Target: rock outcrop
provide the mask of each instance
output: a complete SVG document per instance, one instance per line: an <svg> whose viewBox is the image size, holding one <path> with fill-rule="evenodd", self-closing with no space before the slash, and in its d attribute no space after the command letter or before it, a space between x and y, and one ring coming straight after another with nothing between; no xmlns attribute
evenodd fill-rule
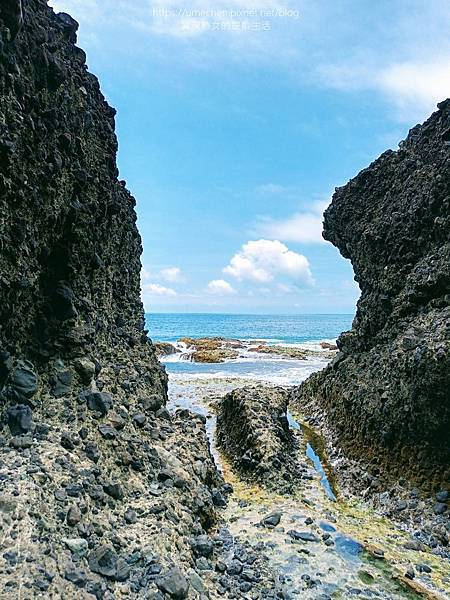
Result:
<svg viewBox="0 0 450 600"><path fill-rule="evenodd" d="M234 468L245 479L259 483L265 487L280 493L293 493L306 471L304 465L299 463L297 453L299 443L289 425L287 414L288 392L282 388L262 386L249 386L231 391L220 401L217 419L217 437L219 446Z"/></svg>
<svg viewBox="0 0 450 600"><path fill-rule="evenodd" d="M0 598L101 598L140 597L151 598L195 596L202 585L191 540L203 536L216 520L215 502L226 503L220 489L222 484L209 451L203 419L186 412L172 415L166 410L167 379L144 329L143 309L140 299L140 266L141 240L136 226L135 201L119 178L116 163L117 142L114 131L114 110L106 103L96 78L87 71L85 53L75 45L78 25L68 14L55 14L43 0L2 0L0 7L0 561Z"/></svg>
<svg viewBox="0 0 450 600"><path fill-rule="evenodd" d="M312 413L319 407L325 410L327 423L349 455L382 467L384 471L407 476L420 484L443 485L450 477L450 149L448 143L450 120L450 100L445 100L423 125L414 127L398 150L386 152L345 186L336 190L332 203L325 213L324 237L335 245L344 257L351 260L361 294L352 330L341 335L338 342L340 352L335 360L322 372L313 376L293 394L293 401L301 410L308 407Z"/></svg>

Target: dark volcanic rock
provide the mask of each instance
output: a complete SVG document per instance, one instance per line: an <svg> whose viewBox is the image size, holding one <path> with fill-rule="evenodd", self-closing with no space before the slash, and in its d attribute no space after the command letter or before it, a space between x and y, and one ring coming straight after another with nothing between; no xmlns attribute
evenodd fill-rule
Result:
<svg viewBox="0 0 450 600"><path fill-rule="evenodd" d="M445 100L424 125L413 127L398 151L388 151L343 187L336 190L331 206L325 212L324 237L335 245L352 263L361 294L352 330L341 335L338 341L340 354L324 372L313 375L293 396L300 407L319 405L325 409L329 426L350 455L384 463L385 470L421 476L436 483L450 480L450 235L450 146L443 140L450 125L450 100Z"/></svg>
<svg viewBox="0 0 450 600"><path fill-rule="evenodd" d="M25 405L15 405L9 407L7 411L7 419L10 430L13 435L19 435L30 431L32 423L32 412L29 406Z"/></svg>
<svg viewBox="0 0 450 600"><path fill-rule="evenodd" d="M76 356L98 347L99 342L123 345L140 343L143 330L143 312L140 300L140 267L141 241L136 224L135 201L118 177L116 161L115 111L106 102L96 77L87 71L82 51L74 45L78 26L75 20L63 13L56 16L43 0L30 0L23 4L18 0L2 0L0 8L0 212L3 216L0 226L2 249L0 253L0 348L30 358L35 363L50 355ZM15 42L8 42L11 33Z"/></svg>
<svg viewBox="0 0 450 600"><path fill-rule="evenodd" d="M136 225L135 201L119 178L116 160L115 111L106 102L96 78L87 71L85 53L75 46L78 23L64 12L56 16L45 0L0 0L0 434L1 498L21 497L13 516L0 507L0 528L3 532L0 559L0 598L16 597L19 586L28 598L38 594L53 598L187 597L190 582L180 569L192 576L192 589L212 587L215 583L195 577L192 567L201 559L212 570L216 559L210 543L201 541L218 520L214 502L222 505L224 501L216 492L224 486L210 454L204 420L190 413L171 414L167 409L167 378L144 328L144 313L140 298L141 242ZM197 554L189 542L198 537Z"/></svg>
<svg viewBox="0 0 450 600"><path fill-rule="evenodd" d="M189 582L178 567L175 567L162 577L156 580L158 588L176 600L182 600L188 596L189 588Z"/></svg>
<svg viewBox="0 0 450 600"><path fill-rule="evenodd" d="M245 478L255 479L282 492L288 480L295 481L298 475L297 471L298 465L294 455L295 441L287 420L287 404L288 394L283 388L255 386L251 386L231 391L220 402L217 422L218 442L233 464Z"/></svg>

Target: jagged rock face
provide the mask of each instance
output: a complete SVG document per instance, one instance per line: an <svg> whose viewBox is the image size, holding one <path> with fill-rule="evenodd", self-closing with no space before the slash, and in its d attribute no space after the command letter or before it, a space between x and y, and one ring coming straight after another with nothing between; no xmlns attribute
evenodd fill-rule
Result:
<svg viewBox="0 0 450 600"><path fill-rule="evenodd" d="M295 452L297 443L290 429L287 416L288 393L282 388L274 387L250 386L229 392L220 402L217 420L217 434L218 444L236 470L246 479L259 482L267 488L275 490L279 493L291 493L300 480L302 475Z"/></svg>
<svg viewBox="0 0 450 600"><path fill-rule="evenodd" d="M449 478L450 448L450 146L445 143L450 125L450 101L446 100L423 125L414 127L397 152L388 151L345 186L336 190L332 203L325 213L324 237L338 247L343 256L351 260L362 293L352 330L342 335L337 343L342 353L325 371L310 378L294 397L299 404L318 403L327 410L327 421L352 455L382 462L387 469L406 468L405 473L420 475L429 480L443 481Z"/></svg>
<svg viewBox="0 0 450 600"><path fill-rule="evenodd" d="M77 24L68 14L55 15L43 0L0 0L0 529L2 536L0 559L0 597L105 598L159 598L158 589L173 583L174 564L177 568L177 597L185 598L191 582L183 574L195 564L189 537L206 533L216 519L214 498L223 499L220 479L208 449L204 421L188 413L172 416L166 408L167 378L144 331L139 282L141 243L136 224L133 198L117 178L114 112L105 101L95 77L86 72L84 52L75 46Z"/></svg>
<svg viewBox="0 0 450 600"><path fill-rule="evenodd" d="M44 0L26 0L22 9L20 0L2 0L0 10L0 346L14 353L43 358L56 354L75 354L103 339L123 343L139 343L143 327L143 312L139 292L141 241L136 226L135 201L117 177L116 156L117 142L114 130L115 110L108 106L100 90L96 77L87 72L85 52L75 46L78 25L68 14L55 15Z"/></svg>

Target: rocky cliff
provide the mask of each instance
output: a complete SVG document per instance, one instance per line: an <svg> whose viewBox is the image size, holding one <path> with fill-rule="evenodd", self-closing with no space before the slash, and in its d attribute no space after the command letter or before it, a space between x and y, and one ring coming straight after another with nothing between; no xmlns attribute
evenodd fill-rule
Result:
<svg viewBox="0 0 450 600"><path fill-rule="evenodd" d="M450 469L450 148L448 144L450 123L450 100L445 100L423 125L414 127L396 152L389 150L343 187L336 190L331 205L325 213L324 237L335 245L344 257L351 260L361 293L352 330L341 335L338 341L340 354L326 370L310 378L294 395L293 401L301 408L319 406L325 410L327 423L349 455L380 466L385 470L416 478L419 483L442 483L449 480Z"/></svg>
<svg viewBox="0 0 450 600"><path fill-rule="evenodd" d="M167 380L145 331L140 296L140 238L136 226L135 201L118 177L113 109L105 101L96 78L87 71L85 53L75 45L78 25L68 14L55 15L44 0L0 0L0 532L0 598L53 598L188 597L206 586L195 570L197 558L214 560L214 544L205 534L216 518L214 503L224 505L219 478L208 448L203 420L186 412L174 416L166 410Z"/></svg>

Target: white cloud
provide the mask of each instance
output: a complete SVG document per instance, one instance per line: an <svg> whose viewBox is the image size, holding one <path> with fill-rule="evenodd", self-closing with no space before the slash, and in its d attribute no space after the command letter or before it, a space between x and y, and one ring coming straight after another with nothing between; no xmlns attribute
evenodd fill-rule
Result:
<svg viewBox="0 0 450 600"><path fill-rule="evenodd" d="M223 272L232 276L239 280L246 280L261 283L270 283L277 275L285 275L296 281L312 284L313 280L308 259L304 256L292 251L284 244L277 240L260 239L255 241L250 241L243 245L241 250L233 256L228 266L224 268Z"/></svg>
<svg viewBox="0 0 450 600"><path fill-rule="evenodd" d="M257 227L258 233L267 237L281 240L287 242L292 242L309 244L316 243L326 243L322 236L323 224L323 212L329 203L329 201L325 202L319 202L312 205L309 211L298 212L287 218L278 220L270 219L264 219Z"/></svg>
<svg viewBox="0 0 450 600"><path fill-rule="evenodd" d="M352 62L341 64L322 65L318 68L318 72L325 85L345 92L355 92L367 90L376 90L385 96L387 100L397 108L397 116L406 121L410 121L414 118L422 119L435 109L438 102L450 96L450 55L442 57L426 61L419 59L377 66L369 63L363 66Z"/></svg>
<svg viewBox="0 0 450 600"><path fill-rule="evenodd" d="M166 287L156 283L148 283L143 285L143 293L152 296L158 296L173 297L177 296L177 292L174 289Z"/></svg>
<svg viewBox="0 0 450 600"><path fill-rule="evenodd" d="M431 112L438 102L450 96L450 56L443 59L435 59L430 62L405 62L391 65L381 70L376 79L376 83L389 95L393 97L401 109L412 105L423 107L426 112Z"/></svg>
<svg viewBox="0 0 450 600"><path fill-rule="evenodd" d="M164 281L175 283L173 282L179 282L183 280L183 275L181 269L177 267L170 267L161 270L160 275Z"/></svg>
<svg viewBox="0 0 450 600"><path fill-rule="evenodd" d="M236 293L236 290L232 287L230 283L222 279L213 280L208 283L207 290L208 293L213 295L222 296L232 295Z"/></svg>

